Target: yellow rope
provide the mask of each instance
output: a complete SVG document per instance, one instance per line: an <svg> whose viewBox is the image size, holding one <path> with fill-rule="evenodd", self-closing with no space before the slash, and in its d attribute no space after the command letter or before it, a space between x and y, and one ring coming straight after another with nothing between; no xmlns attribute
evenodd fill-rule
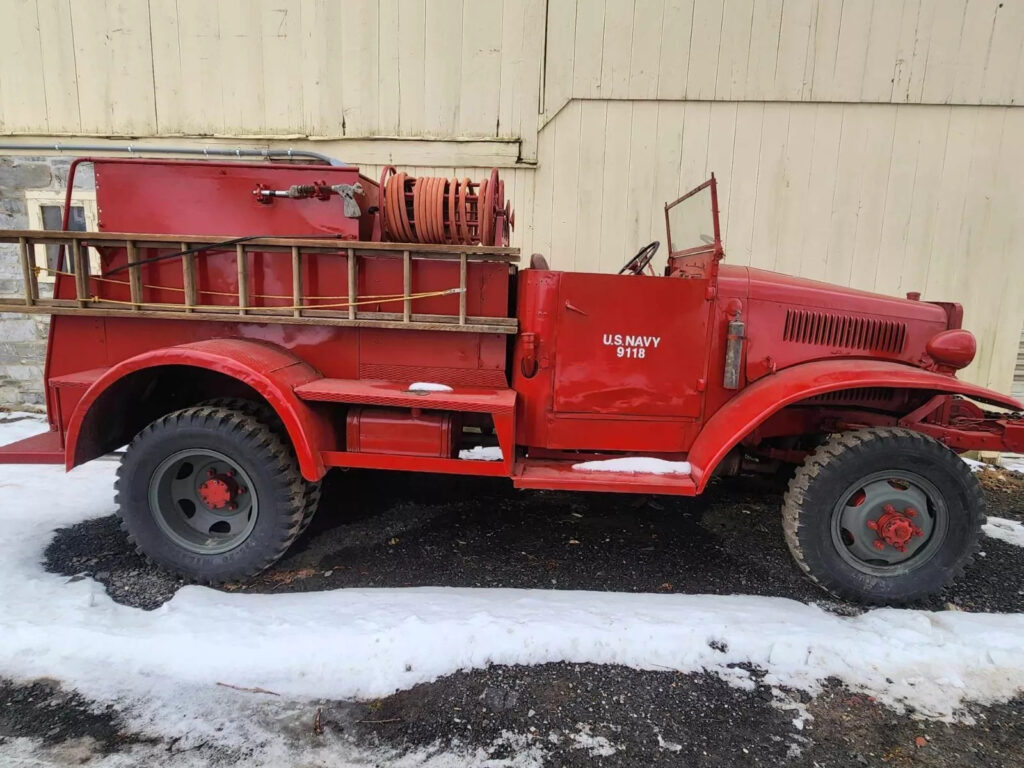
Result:
<svg viewBox="0 0 1024 768"><path fill-rule="evenodd" d="M167 303L139 302L116 300L94 296L90 297L87 301L142 307L171 308L224 311L230 309L259 310L269 309L282 310L297 310L340 309L365 305L410 300L455 294L463 292L459 287L436 291L405 295L395 295L390 298L375 298L352 302L325 304L276 306L270 307L241 307L229 305L194 305ZM238 294L229 294L236 297Z"/></svg>
<svg viewBox="0 0 1024 768"><path fill-rule="evenodd" d="M462 293L462 288L451 288L442 290L409 294L384 294L359 296L357 301L349 302L347 296L306 296L307 300L320 301L346 299L342 302L327 304L307 304L266 307L247 307L243 309L268 309L291 310L316 309L339 309L369 304L384 303L435 297ZM93 295L88 301L143 307L222 310L236 308L229 305L194 305L167 303L126 301L103 298ZM35 271L37 275L42 272L74 278L74 273L36 266ZM89 280L131 287L129 282L94 276L89 276ZM238 292L223 292L204 290L197 290L197 294L213 295L239 298ZM292 295L251 294L249 298L270 299L292 299ZM184 292L184 288L145 284L144 289Z"/></svg>

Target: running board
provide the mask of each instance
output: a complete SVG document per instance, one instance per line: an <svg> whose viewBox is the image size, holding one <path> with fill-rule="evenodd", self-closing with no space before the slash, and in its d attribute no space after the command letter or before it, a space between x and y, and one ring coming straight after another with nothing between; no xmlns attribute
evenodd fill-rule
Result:
<svg viewBox="0 0 1024 768"><path fill-rule="evenodd" d="M679 474L663 474L631 472L583 471L572 469L576 461L544 460L526 458L517 463L512 477L515 488L530 489L584 491L693 496L697 493L695 483L689 475Z"/></svg>

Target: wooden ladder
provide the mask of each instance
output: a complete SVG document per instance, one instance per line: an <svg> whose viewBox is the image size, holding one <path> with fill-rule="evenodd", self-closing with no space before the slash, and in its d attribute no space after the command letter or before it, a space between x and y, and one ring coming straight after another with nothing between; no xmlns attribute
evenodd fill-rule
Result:
<svg viewBox="0 0 1024 768"><path fill-rule="evenodd" d="M518 326L516 319L504 316L471 316L467 315L468 263L495 262L511 265L519 261L519 250L514 248L368 242L275 237L227 240L220 237L33 230L0 230L0 243L16 244L24 282L23 298L0 298L0 311L30 313L108 315L245 322L397 328L514 334ZM255 305L250 285L249 252L289 253L292 282L291 307L266 307ZM303 284L303 262L311 254L334 254L347 259L348 300L332 310L319 308L308 301L326 298L306 295ZM222 252L234 248L238 285L236 306L200 303L195 256L205 252ZM130 302L116 302L92 293L88 248L101 246L125 248ZM139 257L142 248L173 249L158 259L181 258L183 288L157 286L161 290L181 291L183 298L181 304L145 302L142 268L147 262ZM75 287L75 300L41 297L33 250L36 245L60 246L59 268L69 252ZM402 264L402 293L383 299L361 300L357 288L362 257L400 257ZM448 290L417 294L411 289L414 261L458 261L458 285ZM458 314L415 314L413 304L418 298L458 293ZM360 311L360 304L401 303L401 312Z"/></svg>

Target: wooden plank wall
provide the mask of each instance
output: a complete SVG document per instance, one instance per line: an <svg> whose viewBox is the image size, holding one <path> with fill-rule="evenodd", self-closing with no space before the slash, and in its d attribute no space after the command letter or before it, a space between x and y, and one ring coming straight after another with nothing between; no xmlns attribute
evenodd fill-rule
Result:
<svg viewBox="0 0 1024 768"><path fill-rule="evenodd" d="M1024 103L1024 59L1020 56L1024 24L1024 3L1016 0L691 0L550 0L543 112L549 120L571 99L631 99L903 103L1008 105Z"/></svg>
<svg viewBox="0 0 1024 768"><path fill-rule="evenodd" d="M507 0L503 4L453 0L19 0L0 0L0 133L41 135L297 137L524 137L528 157L536 143L539 76L543 55L544 0Z"/></svg>

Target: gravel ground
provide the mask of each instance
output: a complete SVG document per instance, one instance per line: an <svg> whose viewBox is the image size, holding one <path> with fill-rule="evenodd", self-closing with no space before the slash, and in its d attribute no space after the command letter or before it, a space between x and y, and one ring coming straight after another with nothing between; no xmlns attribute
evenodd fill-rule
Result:
<svg viewBox="0 0 1024 768"><path fill-rule="evenodd" d="M776 595L813 603L844 615L860 611L858 606L832 600L804 579L791 561L779 525L780 488L772 479L719 482L699 499L512 491L505 482L456 477L399 475L362 471L331 474L322 513L281 562L252 583L227 585L233 591L276 592L339 588L430 585ZM400 748L478 746L498 760L531 743L542 745L549 765L1019 766L1024 734L1024 699L970 710L972 724L947 725L898 714L835 683L815 698L759 684L750 692L730 687L715 676L643 671L611 666L552 664L534 667L498 667L456 674L372 702L320 702L323 736L312 736L314 704L305 715L302 738L343 738L355 744ZM75 578L93 576L119 602L145 609L157 608L182 585L131 551L112 516L58 531L44 558L48 569ZM0 685L0 738L31 735L46 744L76 745L88 737L92 756L122 750L146 738L126 731L115 710L100 710L46 681L29 686ZM1024 549L986 537L981 556L960 582L922 608L1024 613ZM991 514L1024 520L1024 476L986 470L981 476ZM210 763L227 763L240 756L209 752Z"/></svg>
<svg viewBox="0 0 1024 768"><path fill-rule="evenodd" d="M228 590L254 592L312 591L345 587L391 587L424 586L543 588L644 592L772 595L815 603L841 614L860 612L860 606L831 599L799 573L784 542L780 522L781 490L774 479L735 478L716 483L698 499L513 490L505 481L452 476L402 475L371 471L334 472L328 477L324 505L308 530L277 565L249 583L227 585ZM70 576L88 575L105 584L115 601L152 610L170 598L182 583L150 565L127 546L116 518L112 515L59 531L46 553L46 568ZM1024 580L1007 576L1024 572L1020 547L984 537L983 553L961 581L919 607L940 610L952 606L967 611L1024 612ZM991 514L1024 520L1024 477L1007 472L986 471L982 477Z"/></svg>

